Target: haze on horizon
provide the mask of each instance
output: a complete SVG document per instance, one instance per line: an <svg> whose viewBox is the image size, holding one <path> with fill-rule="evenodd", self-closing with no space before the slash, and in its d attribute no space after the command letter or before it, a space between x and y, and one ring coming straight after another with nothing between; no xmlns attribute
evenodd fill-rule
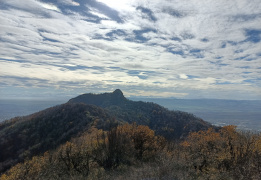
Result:
<svg viewBox="0 0 261 180"><path fill-rule="evenodd" d="M111 1L101 0L29 0L25 1L15 0L10 1L0 0L0 99L7 98L70 98L80 94L89 92L96 93L111 92L116 89L121 89L126 97L154 97L194 99L202 98L223 99L261 100L261 4L259 0L236 0L232 1L220 0L208 0L204 1L192 0L157 0L153 1L141 0L115 0Z"/></svg>

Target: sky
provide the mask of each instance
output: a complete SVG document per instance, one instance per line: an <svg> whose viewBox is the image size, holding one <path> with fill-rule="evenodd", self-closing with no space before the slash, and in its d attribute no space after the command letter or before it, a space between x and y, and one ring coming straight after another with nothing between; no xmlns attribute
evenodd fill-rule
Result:
<svg viewBox="0 0 261 180"><path fill-rule="evenodd" d="M156 97L194 99L203 98L220 99L261 100L261 5L260 0L155 0L151 1L145 0L22 0L0 0L0 99L11 98L42 98L50 99L69 98L85 93L96 93L111 92L116 89L121 89L126 97Z"/></svg>

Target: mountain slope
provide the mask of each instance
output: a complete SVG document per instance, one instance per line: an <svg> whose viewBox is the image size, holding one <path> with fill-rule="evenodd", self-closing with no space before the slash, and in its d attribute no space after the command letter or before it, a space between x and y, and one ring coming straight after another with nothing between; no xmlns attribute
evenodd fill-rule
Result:
<svg viewBox="0 0 261 180"><path fill-rule="evenodd" d="M187 136L189 132L207 129L212 125L206 122L201 119L196 117L192 114L184 112L178 111L171 111L157 104L153 103L138 101L132 101L125 98L121 90L117 89L113 93L95 94L84 94L74 98L67 103L79 103L91 104L105 108L110 114L114 116L118 119L125 121L129 123L135 122L144 125L148 125L151 129L155 130L157 134L165 136L167 138L173 139L178 139L182 137Z"/></svg>
<svg viewBox="0 0 261 180"><path fill-rule="evenodd" d="M67 103L47 109L31 115L23 117L18 117L4 122L0 124L0 173L12 165L25 159L55 148L65 142L89 129L89 127L95 123L105 128L107 122L112 122L112 118L102 109L95 106L83 104L71 104Z"/></svg>
<svg viewBox="0 0 261 180"><path fill-rule="evenodd" d="M208 123L188 113L177 111L170 111L163 107L153 103L143 102L137 102L126 99L120 90L116 90L112 93L96 94L84 94L70 100L68 103L53 107L28 116L15 118L0 124L0 172L4 171L13 165L26 159L56 148L72 138L78 136L87 131L93 126L99 129L108 130L118 124L127 123L136 123L139 125L148 125L157 135L161 135L170 140L186 137L191 131L205 130L212 126Z"/></svg>

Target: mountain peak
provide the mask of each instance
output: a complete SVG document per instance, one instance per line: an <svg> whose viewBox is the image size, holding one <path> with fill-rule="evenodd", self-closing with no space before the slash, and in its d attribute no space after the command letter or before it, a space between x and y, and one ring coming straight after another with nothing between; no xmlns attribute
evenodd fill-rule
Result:
<svg viewBox="0 0 261 180"><path fill-rule="evenodd" d="M112 94L120 97L120 96L124 97L123 93L120 89L116 89Z"/></svg>
<svg viewBox="0 0 261 180"><path fill-rule="evenodd" d="M123 103L127 100L124 96L121 90L119 89L117 89L111 93L95 94L84 94L76 97L70 100L69 101L69 102L76 103L80 103L91 104L103 107L106 107L110 105L116 105L125 104Z"/></svg>

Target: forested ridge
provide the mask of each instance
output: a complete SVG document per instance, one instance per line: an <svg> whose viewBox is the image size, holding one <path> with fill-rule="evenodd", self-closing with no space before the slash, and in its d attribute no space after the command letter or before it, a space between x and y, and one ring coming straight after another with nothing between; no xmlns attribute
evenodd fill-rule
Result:
<svg viewBox="0 0 261 180"><path fill-rule="evenodd" d="M147 125L156 132L156 134L162 135L166 138L171 139L179 139L188 135L188 133L192 131L205 130L211 127L216 128L209 123L197 117L192 114L180 111L171 111L157 104L151 102L133 101L126 99L120 89L116 89L113 93L95 94L84 94L70 100L69 99L69 103L82 103L95 105L104 108L112 116L122 121L130 123L135 122L138 124Z"/></svg>
<svg viewBox="0 0 261 180"><path fill-rule="evenodd" d="M113 123L112 118L102 109L95 106L82 104L71 104L67 103L47 109L31 115L23 117L18 117L4 122L0 124L0 147L1 151L0 162L0 171L3 171L13 165L25 159L54 148L87 130L95 122L100 122L104 128L108 122Z"/></svg>
<svg viewBox="0 0 261 180"><path fill-rule="evenodd" d="M248 132L238 132L235 126L228 126L221 128L215 127L191 114L178 111L170 111L163 107L153 103L138 102L127 100L119 89L112 93L96 94L84 94L72 99L68 103L53 107L25 117L19 117L0 123L0 169L2 173L0 179L104 179L259 179L261 171L261 135Z"/></svg>

